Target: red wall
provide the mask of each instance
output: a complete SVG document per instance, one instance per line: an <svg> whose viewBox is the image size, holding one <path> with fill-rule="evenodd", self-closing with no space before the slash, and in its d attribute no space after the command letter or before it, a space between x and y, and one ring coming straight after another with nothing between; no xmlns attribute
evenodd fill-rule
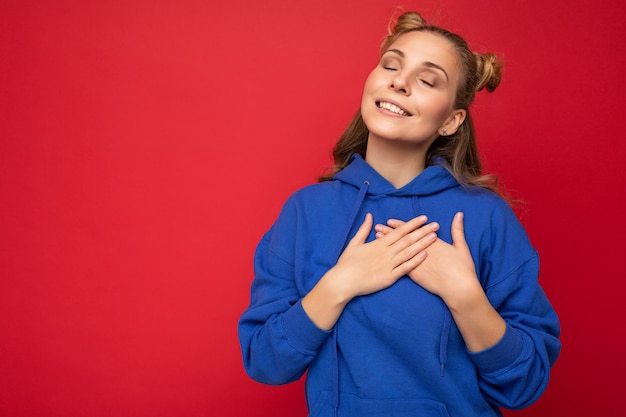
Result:
<svg viewBox="0 0 626 417"><path fill-rule="evenodd" d="M236 333L237 319L247 304L254 248L289 193L313 181L328 163L329 150L359 104L362 83L377 59L377 49L396 1L367 0L300 2L286 0L162 1L3 0L0 9L0 416L304 416L303 383L269 388L249 380L243 371ZM564 348L545 396L528 410L507 415L612 415L623 393L623 269L625 133L621 123L626 87L625 12L622 0L424 1L402 4L466 36L477 48L501 52L507 64L504 82L493 95L481 95L475 109L481 148L489 170L499 173L511 193L527 202L517 209L542 257L542 282L562 320Z"/></svg>

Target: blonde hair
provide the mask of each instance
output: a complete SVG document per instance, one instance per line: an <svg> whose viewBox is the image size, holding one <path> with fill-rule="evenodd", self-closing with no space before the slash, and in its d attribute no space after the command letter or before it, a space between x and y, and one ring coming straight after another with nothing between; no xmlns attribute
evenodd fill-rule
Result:
<svg viewBox="0 0 626 417"><path fill-rule="evenodd" d="M444 159L450 171L461 184L472 185L498 192L497 179L494 175L482 175L482 168L475 137L475 132L469 108L474 99L476 92L485 89L490 92L494 91L500 83L502 70L501 63L494 54L489 53L481 54L471 51L466 41L458 35L440 27L427 24L421 15L415 12L406 12L399 16L382 43L380 51L381 55L401 36L409 32L422 31L433 33L446 39L453 45L458 54L460 71L454 108L467 110L465 120L454 134L447 136L439 136L433 143L427 152L426 165L433 165L436 160ZM362 118L359 110L339 139L333 150L334 166L330 168L328 173L320 177L320 181L327 181L348 165L353 154L358 153L365 157L368 136L369 132Z"/></svg>

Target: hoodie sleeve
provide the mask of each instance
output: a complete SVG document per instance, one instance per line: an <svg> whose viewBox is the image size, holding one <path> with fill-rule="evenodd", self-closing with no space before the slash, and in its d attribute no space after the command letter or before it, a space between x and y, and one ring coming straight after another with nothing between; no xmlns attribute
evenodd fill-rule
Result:
<svg viewBox="0 0 626 417"><path fill-rule="evenodd" d="M259 382L274 385L283 384L297 380L301 377L330 333L318 328L310 319L303 309L301 303L302 295L298 289L293 262L293 246L296 239L296 213L285 207L277 222L263 238L257 248L254 260L254 271L255 275L251 288L251 302L240 318L238 330L244 365L249 376Z"/></svg>
<svg viewBox="0 0 626 417"><path fill-rule="evenodd" d="M560 328L558 317L538 282L539 268L539 260L536 251L532 248L524 230L513 213L508 208L492 218L491 230L499 230L498 234L491 238L489 261L483 263L484 269L481 279L488 298L507 324L505 335L495 346L481 352L469 353L478 370L479 383L484 394L495 406L511 409L521 409L536 401L548 385L551 366L555 363L560 352L561 344L559 340Z"/></svg>

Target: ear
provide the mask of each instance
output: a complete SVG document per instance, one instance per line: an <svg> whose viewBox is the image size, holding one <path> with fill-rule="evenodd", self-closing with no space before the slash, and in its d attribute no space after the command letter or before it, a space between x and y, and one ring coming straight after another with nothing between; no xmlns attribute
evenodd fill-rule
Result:
<svg viewBox="0 0 626 417"><path fill-rule="evenodd" d="M438 130L439 136L449 136L454 134L462 124L466 117L466 109L454 109L451 113L442 126Z"/></svg>

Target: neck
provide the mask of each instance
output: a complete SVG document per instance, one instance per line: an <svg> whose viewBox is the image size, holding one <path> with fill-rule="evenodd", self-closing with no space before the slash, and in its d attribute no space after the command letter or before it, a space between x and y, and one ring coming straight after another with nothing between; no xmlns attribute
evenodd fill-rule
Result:
<svg viewBox="0 0 626 417"><path fill-rule="evenodd" d="M377 139L370 134L367 145L365 161L395 187L400 188L409 183L425 169L426 154L429 146L422 146L408 145L405 143L375 140Z"/></svg>

